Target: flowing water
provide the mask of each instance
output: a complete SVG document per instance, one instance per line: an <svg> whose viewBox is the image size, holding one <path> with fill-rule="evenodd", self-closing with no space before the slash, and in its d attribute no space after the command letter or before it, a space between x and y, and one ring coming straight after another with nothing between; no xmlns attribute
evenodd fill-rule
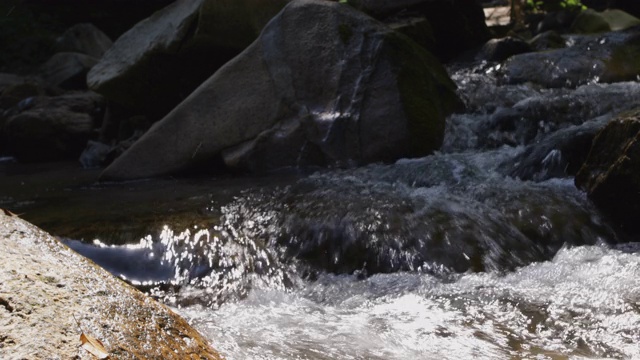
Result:
<svg viewBox="0 0 640 360"><path fill-rule="evenodd" d="M101 235L93 242L66 239L66 244L178 310L229 359L640 359L640 246L631 239L621 239L568 176L571 157L552 135L600 127L611 117L640 101L640 84L634 82L611 84L590 83L574 89L543 89L530 85L498 85L492 63L449 69L467 106L467 112L450 116L443 151L428 157L347 170L333 170L277 179L213 181L195 188L199 195L186 202L198 208L198 225L183 226L157 214L167 225L133 240L130 232ZM88 189L92 195L110 185ZM124 187L145 187L145 183L132 183Z"/></svg>

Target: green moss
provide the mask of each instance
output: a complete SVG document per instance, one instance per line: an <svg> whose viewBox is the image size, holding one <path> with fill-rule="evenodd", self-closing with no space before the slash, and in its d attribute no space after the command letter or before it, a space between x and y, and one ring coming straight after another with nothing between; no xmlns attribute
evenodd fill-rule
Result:
<svg viewBox="0 0 640 360"><path fill-rule="evenodd" d="M353 30L350 25L346 24L343 23L338 26L338 30L341 41L345 44L347 44L353 35Z"/></svg>
<svg viewBox="0 0 640 360"><path fill-rule="evenodd" d="M603 80L609 82L634 80L640 72L640 37L634 41L630 41L624 46L617 47L612 53L610 59L606 62L607 76Z"/></svg>
<svg viewBox="0 0 640 360"><path fill-rule="evenodd" d="M444 68L437 59L420 46L404 35L391 31L386 37L386 45L392 63L398 72L398 87L400 95L409 124L410 137L409 156L423 156L441 147L444 135L445 117L462 105L455 92L455 85L448 76Z"/></svg>

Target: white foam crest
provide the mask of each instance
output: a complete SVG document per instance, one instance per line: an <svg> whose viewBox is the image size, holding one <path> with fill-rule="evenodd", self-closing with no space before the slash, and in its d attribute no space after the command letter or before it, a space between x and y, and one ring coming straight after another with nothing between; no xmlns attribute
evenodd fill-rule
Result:
<svg viewBox="0 0 640 360"><path fill-rule="evenodd" d="M253 290L244 301L223 305L217 312L195 307L182 311L228 359L419 359L578 358L640 358L636 340L640 334L640 256L594 246L562 249L552 261L530 265L509 274L485 273L460 275L455 281L442 281L425 274L405 273L377 275L359 282L354 277L336 276L320 280L294 292L271 290Z"/></svg>

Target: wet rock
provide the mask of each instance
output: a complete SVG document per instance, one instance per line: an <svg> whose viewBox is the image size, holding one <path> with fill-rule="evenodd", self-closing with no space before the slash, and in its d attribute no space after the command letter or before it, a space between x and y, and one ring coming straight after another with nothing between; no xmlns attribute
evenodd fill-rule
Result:
<svg viewBox="0 0 640 360"><path fill-rule="evenodd" d="M589 198L605 213L610 216L612 221L618 225L626 232L633 233L640 231L640 225L638 221L638 213L640 213L640 111L636 110L622 115L613 120L603 129L596 136L588 156L575 178L576 186L586 191Z"/></svg>
<svg viewBox="0 0 640 360"><path fill-rule="evenodd" d="M607 122L612 116L604 116L597 119L559 130L546 137L541 141L530 144L520 155L501 164L500 168L510 176L525 180L542 181L552 178L561 178L575 175L587 157L593 140L596 134Z"/></svg>
<svg viewBox="0 0 640 360"><path fill-rule="evenodd" d="M351 5L387 23L396 23L400 18L413 17L417 14L426 18L432 30L434 43L426 48L443 61L449 61L463 52L480 46L489 39L490 34L485 22L484 10L475 0L410 0L398 1L376 0L349 0ZM423 35L419 34L416 40L420 43Z"/></svg>
<svg viewBox="0 0 640 360"><path fill-rule="evenodd" d="M502 68L502 82L510 84L516 84L528 82L538 84L547 87L574 87L591 82L615 82L633 80L640 74L640 63L636 60L640 54L640 34L633 32L612 32L598 36L574 36L567 39L572 45L565 48L542 52L522 54L511 57Z"/></svg>
<svg viewBox="0 0 640 360"><path fill-rule="evenodd" d="M2 288L0 292L0 357L8 359L28 358L95 359L80 346L80 336L82 332L103 342L110 358L117 359L194 359L221 359L202 336L189 326L187 322L165 306L158 303L108 273L90 261L74 252L50 235L21 219L6 215L0 211L0 251L3 261L0 277Z"/></svg>
<svg viewBox="0 0 640 360"><path fill-rule="evenodd" d="M130 107L138 113L157 119L163 116L226 62L236 55L256 38L264 24L284 6L286 0L253 1L181 0L173 3L139 23L119 38L88 75L88 83L90 88L111 100Z"/></svg>
<svg viewBox="0 0 640 360"><path fill-rule="evenodd" d="M95 134L94 130L101 118L101 113L104 106L104 99L96 93L87 92L85 93L72 93L55 97L39 97L29 98L19 104L15 110L17 113L9 117L4 125L2 133L5 150L11 155L22 161L30 162L77 158L89 139Z"/></svg>
<svg viewBox="0 0 640 360"><path fill-rule="evenodd" d="M506 38L492 39L485 43L478 54L476 56L476 60L481 61L481 60L488 61L501 62L514 55L530 52L532 51L531 46L523 40L512 37L504 37Z"/></svg>
<svg viewBox="0 0 640 360"><path fill-rule="evenodd" d="M106 51L111 47L113 43L109 37L92 24L88 23L81 23L73 26L64 32L56 41L56 47L59 52L70 52L84 54L97 59L101 58Z"/></svg>
<svg viewBox="0 0 640 360"><path fill-rule="evenodd" d="M265 29L258 40L209 79L166 117L149 130L134 146L104 171L103 178L122 179L154 176L177 171L196 163L210 159L226 149L262 136L278 142L279 128L303 126L304 143L321 149L325 162L335 164L360 164L378 161L389 161L400 157L425 155L439 147L442 141L445 117L459 104L453 84L440 64L422 48L371 18L345 5L323 1L296 1L287 6ZM288 160L289 165L315 165L315 163L292 163ZM306 144L294 153L302 153Z"/></svg>
<svg viewBox="0 0 640 360"><path fill-rule="evenodd" d="M39 72L42 78L49 84L68 90L82 90L87 88L86 79L89 71L99 60L91 56L79 53L67 52L57 53L41 66Z"/></svg>

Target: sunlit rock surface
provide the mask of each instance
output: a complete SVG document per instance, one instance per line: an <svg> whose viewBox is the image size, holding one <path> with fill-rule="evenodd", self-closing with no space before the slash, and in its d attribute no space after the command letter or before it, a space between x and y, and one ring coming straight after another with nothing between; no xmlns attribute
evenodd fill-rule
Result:
<svg viewBox="0 0 640 360"><path fill-rule="evenodd" d="M80 346L80 336L82 332L103 342L112 359L217 359L221 358L195 330L184 320L165 307L115 278L91 262L77 254L40 229L16 217L3 215L0 211L0 252L2 260L0 275L0 359L95 359Z"/></svg>
<svg viewBox="0 0 640 360"><path fill-rule="evenodd" d="M205 82L102 173L104 179L123 179L149 177L175 172L194 164L209 161L223 150L227 150L223 155L229 166L253 170L269 161L266 169L302 165L352 165L425 155L438 148L442 142L446 117L460 103L454 92L455 86L437 60L422 48L371 18L346 5L325 1L296 1L291 3L266 26L259 39Z"/></svg>

